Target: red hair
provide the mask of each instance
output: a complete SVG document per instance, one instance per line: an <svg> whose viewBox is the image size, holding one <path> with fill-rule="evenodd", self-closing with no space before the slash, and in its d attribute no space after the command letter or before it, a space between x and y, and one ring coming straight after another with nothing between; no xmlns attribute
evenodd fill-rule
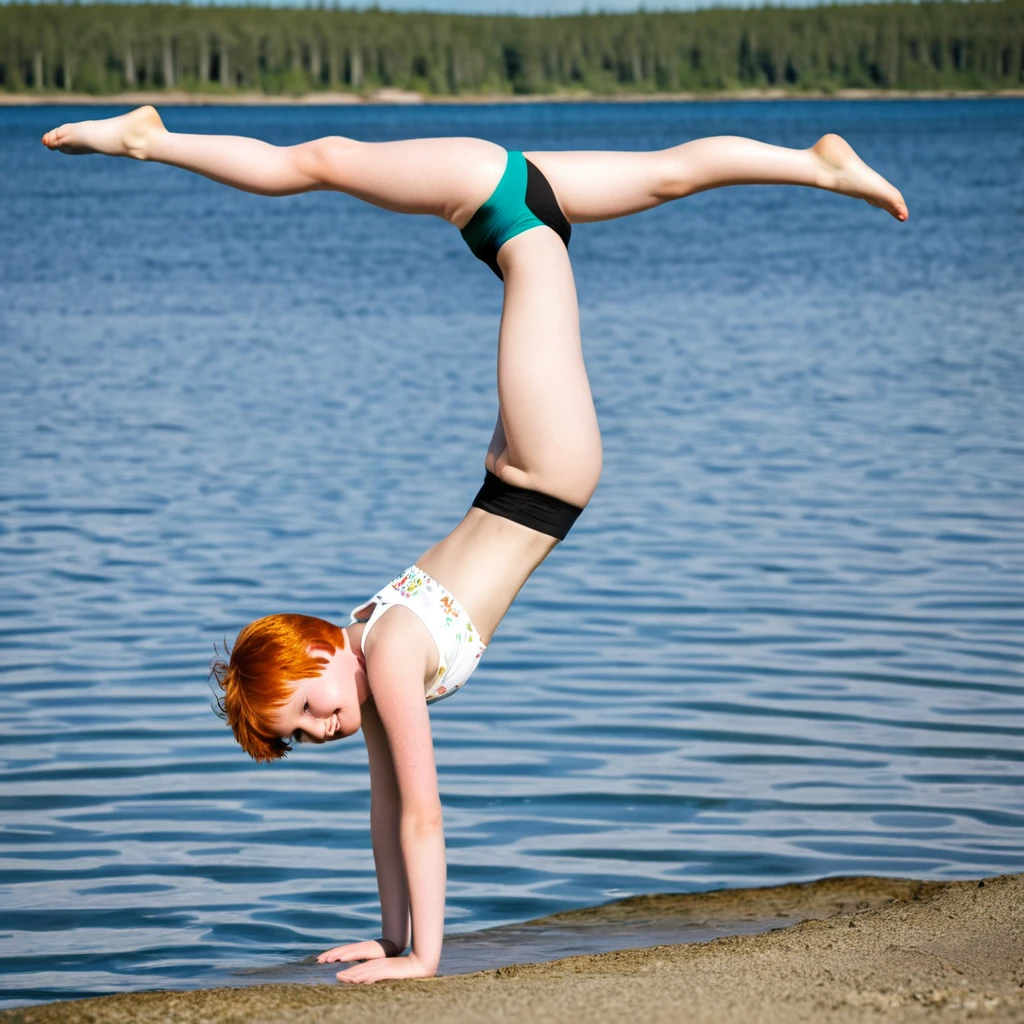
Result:
<svg viewBox="0 0 1024 1024"><path fill-rule="evenodd" d="M230 726L238 743L254 760L262 762L284 757L292 746L268 723L272 713L287 702L292 695L291 683L320 676L327 663L326 659L311 652L311 648L332 654L346 646L343 629L323 619L297 614L276 614L259 619L244 627L238 635L233 648L224 650L230 659L226 662L218 656L211 664L211 674L223 692L216 697L217 710Z"/></svg>

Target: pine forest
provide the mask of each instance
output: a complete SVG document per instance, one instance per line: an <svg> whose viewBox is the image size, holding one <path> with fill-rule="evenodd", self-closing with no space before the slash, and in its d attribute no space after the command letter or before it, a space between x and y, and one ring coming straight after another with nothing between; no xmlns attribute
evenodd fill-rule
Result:
<svg viewBox="0 0 1024 1024"><path fill-rule="evenodd" d="M414 90L428 96L474 96L707 92L768 88L825 94L841 89L928 90L1004 90L1024 87L1024 1L947 2L738 9L718 8L687 12L576 15L561 17L474 16L344 9L325 6L298 8L195 6L180 4L12 4L0 6L0 90L114 94L127 90L181 90L217 94L241 91L296 96L321 90L367 94L383 87Z"/></svg>

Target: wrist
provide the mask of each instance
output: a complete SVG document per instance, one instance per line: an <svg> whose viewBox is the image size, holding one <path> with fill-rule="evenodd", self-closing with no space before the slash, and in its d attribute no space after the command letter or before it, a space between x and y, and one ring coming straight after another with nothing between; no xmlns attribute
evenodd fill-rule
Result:
<svg viewBox="0 0 1024 1024"><path fill-rule="evenodd" d="M428 958L417 954L414 946L410 951L409 958L417 963L424 969L426 976L434 976L438 970L439 960L438 956Z"/></svg>

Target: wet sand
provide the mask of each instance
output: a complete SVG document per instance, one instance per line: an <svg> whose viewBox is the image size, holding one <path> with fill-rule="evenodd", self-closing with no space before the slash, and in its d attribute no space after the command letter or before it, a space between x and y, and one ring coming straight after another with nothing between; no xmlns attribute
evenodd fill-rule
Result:
<svg viewBox="0 0 1024 1024"><path fill-rule="evenodd" d="M282 105L315 106L380 104L391 105L444 104L450 105L491 104L704 102L738 100L819 100L977 99L997 97L1024 97L1024 89L988 90L912 90L842 89L831 92L797 92L781 89L750 89L707 93L597 94L581 92L528 95L495 94L450 96L425 94L404 89L384 88L368 94L320 91L299 95L273 95L254 92L205 93L170 90L137 91L108 95L59 92L0 92L0 106L72 105L77 106L136 106L144 104L159 106L270 106Z"/></svg>
<svg viewBox="0 0 1024 1024"><path fill-rule="evenodd" d="M1024 1021L1024 874L975 881L944 883L878 879L830 879L804 885L677 896L643 897L518 925L542 934L614 931L630 927L638 940L674 927L682 939L696 928L748 929L786 920L802 922L766 932L594 954L416 982L390 982L368 987L284 984L187 992L150 992L52 1004L0 1012L1 1024L74 1021L101 1024L164 1022L227 1024L297 1020L344 1024L404 1018L422 1024L487 1021L562 1022L627 1021L732 1024L738 1022Z"/></svg>

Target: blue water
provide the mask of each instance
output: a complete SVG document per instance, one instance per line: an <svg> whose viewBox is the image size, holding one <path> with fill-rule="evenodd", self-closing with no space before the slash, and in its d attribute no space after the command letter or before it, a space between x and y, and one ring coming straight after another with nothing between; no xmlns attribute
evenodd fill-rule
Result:
<svg viewBox="0 0 1024 1024"><path fill-rule="evenodd" d="M904 190L912 215L905 226L860 203L809 190L746 188L704 194L628 220L576 228L572 244L588 364L606 444L604 481L577 528L524 589L469 686L432 712L449 848L448 933L468 932L637 893L748 886L855 873L951 878L1024 870L1024 188L1024 101L291 109L167 109L171 130L251 134L284 144L334 132L369 139L474 133L516 148L651 148L722 132L804 147L834 129ZM50 154L37 143L43 129L95 110L0 109L0 342L0 744L0 997L6 1005L119 990L223 984L377 932L365 755L360 742L308 749L270 767L251 764L211 710L206 672L213 645L256 616L283 609L339 618L448 531L478 488L495 409L494 368L500 285L442 222L398 217L332 194L260 199L163 166Z"/></svg>

